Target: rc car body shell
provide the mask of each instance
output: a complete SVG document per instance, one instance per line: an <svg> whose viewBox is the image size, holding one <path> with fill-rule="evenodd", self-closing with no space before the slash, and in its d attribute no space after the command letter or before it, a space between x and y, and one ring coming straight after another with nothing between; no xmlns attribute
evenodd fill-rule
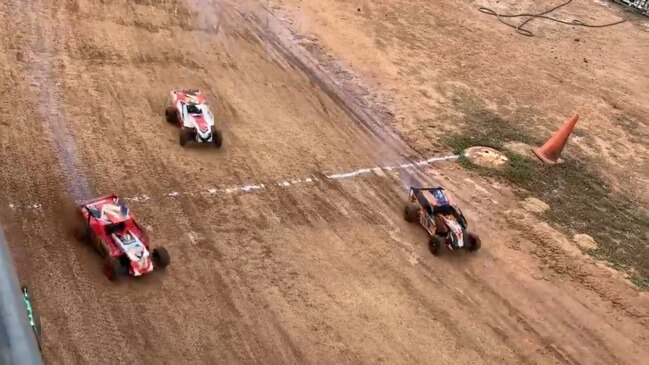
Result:
<svg viewBox="0 0 649 365"><path fill-rule="evenodd" d="M451 249L474 248L472 247L467 247L467 240L472 242L478 238L467 232L467 221L459 208L455 207L452 200L441 187L423 188L416 188L412 187L409 191L409 195L410 205L406 207L406 218L408 219L409 209L416 207L416 214L415 218L431 237L437 236L445 238L445 245Z"/></svg>
<svg viewBox="0 0 649 365"><path fill-rule="evenodd" d="M132 276L141 276L154 270L154 261L151 253L149 239L144 229L135 219L133 214L126 205L124 201L115 195L109 195L83 202L79 206L79 213L83 220L83 227L82 232L83 238L92 244L107 262L118 262L121 268ZM106 272L107 276L111 277L114 273ZM169 262L167 257L163 267Z"/></svg>
<svg viewBox="0 0 649 365"><path fill-rule="evenodd" d="M181 127L181 144L184 145L189 139L199 143L213 143L218 147L220 147L222 135L220 131L216 128L215 119L207 102L205 97L200 90L194 89L187 89L183 90L171 90L170 95L171 107L167 109L166 116L168 121Z"/></svg>

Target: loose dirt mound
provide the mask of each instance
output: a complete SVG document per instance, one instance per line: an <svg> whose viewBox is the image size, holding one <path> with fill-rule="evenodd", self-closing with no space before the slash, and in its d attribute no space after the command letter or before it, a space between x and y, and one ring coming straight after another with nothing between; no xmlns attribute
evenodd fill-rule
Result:
<svg viewBox="0 0 649 365"><path fill-rule="evenodd" d="M573 239L577 245L581 248L585 250L593 250L598 248L598 246L596 242L591 236L584 234L578 234L573 237Z"/></svg>
<svg viewBox="0 0 649 365"><path fill-rule="evenodd" d="M533 197L530 197L521 202L521 204L524 209L530 212L535 213L544 213L550 209L549 205L542 201Z"/></svg>

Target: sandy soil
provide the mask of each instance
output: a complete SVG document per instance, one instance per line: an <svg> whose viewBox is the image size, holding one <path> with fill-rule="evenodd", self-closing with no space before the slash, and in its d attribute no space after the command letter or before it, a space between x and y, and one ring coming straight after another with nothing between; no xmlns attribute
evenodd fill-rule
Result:
<svg viewBox="0 0 649 365"><path fill-rule="evenodd" d="M625 23L614 27L596 29L570 26L534 19L527 27L536 35L531 38L518 35L515 30L498 23L497 19L478 12L478 7L487 6L501 13L539 12L562 2L472 0L463 2L447 1L329 1L272 0L278 17L284 18L305 39L301 42L317 53L336 56L337 65L353 75L365 88L368 105L388 107L394 116L393 125L411 145L422 151L439 149L440 134L458 127L448 123L466 112L457 105L477 103L511 120L518 120L545 139L575 112L582 117L565 155L577 152L590 156L597 165L599 172L607 177L615 187L649 205L649 164L647 147L649 106L645 101L649 92L649 17L635 16ZM550 15L569 21L579 19L590 24L607 24L626 17L624 10L611 1L580 0ZM521 18L509 22L519 24Z"/></svg>
<svg viewBox="0 0 649 365"><path fill-rule="evenodd" d="M33 287L36 310L42 315L44 355L48 363L158 362L359 363L639 363L649 355L647 322L649 299L614 272L601 267L519 204L507 187L486 183L448 162L418 169L377 171L337 181L323 175L404 162L441 151L398 137L411 126L406 119L383 123L393 112L359 97L367 87L345 72L323 67L318 53L296 41L281 19L267 16L263 4L225 1L17 0L0 4L0 81L0 116L0 215L22 279ZM103 277L98 256L70 237L65 207L71 198L113 192L129 198L132 209L149 229L154 243L166 245L174 260L166 272L115 284ZM484 249L474 255L461 252L434 258L427 252L425 232L401 220L406 182L415 179L440 182L457 197L474 230L483 237ZM225 133L225 148L179 147L177 131L163 121L168 91L175 87L199 87L208 93ZM347 42L362 33L351 31L331 44L331 62L362 53ZM393 100L413 79L393 80L382 97ZM261 182L268 188L249 192L225 189ZM280 187L275 183L312 176L318 181ZM344 2L322 1L323 10L334 14ZM366 64L387 62L368 53ZM624 91L647 86L637 80ZM403 53L403 59L422 61L413 54ZM284 2L288 13L296 4ZM631 100L618 104L634 108ZM579 79L569 82L577 91ZM405 5L397 1L385 7Z"/></svg>

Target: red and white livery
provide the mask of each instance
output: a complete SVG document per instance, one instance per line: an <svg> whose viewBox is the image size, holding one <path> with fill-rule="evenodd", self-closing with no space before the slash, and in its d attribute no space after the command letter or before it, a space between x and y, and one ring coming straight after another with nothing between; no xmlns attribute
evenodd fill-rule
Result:
<svg viewBox="0 0 649 365"><path fill-rule="evenodd" d="M115 195L110 195L83 202L79 207L79 213L82 219L82 224L77 232L78 238L91 243L104 259L104 267L106 276L111 280L116 280L120 275L125 274L132 276L139 276L149 273L155 269L164 268L169 264L170 260L168 253L164 247L158 246L154 251L149 251L149 239L143 227L141 227L123 201Z"/></svg>
<svg viewBox="0 0 649 365"><path fill-rule="evenodd" d="M187 142L192 141L203 143L211 143L218 148L222 147L223 137L222 132L216 128L215 120L203 94L197 89L189 89L185 90L174 90L170 93L172 106L166 107L166 118L169 123L177 125L181 127L179 141L181 146L185 146Z"/></svg>

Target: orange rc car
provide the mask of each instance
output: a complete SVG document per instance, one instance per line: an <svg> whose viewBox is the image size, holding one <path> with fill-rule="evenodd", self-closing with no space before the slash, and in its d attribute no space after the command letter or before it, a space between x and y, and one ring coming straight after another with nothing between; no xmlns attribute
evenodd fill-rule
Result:
<svg viewBox="0 0 649 365"><path fill-rule="evenodd" d="M481 241L477 236L467 231L467 222L461 211L452 204L449 198L442 187L428 188L417 188L411 187L409 193L409 202L406 206L404 212L404 218L409 222L419 222L430 235L429 243L429 247L433 255L438 255L442 247L444 246L451 250L466 249L470 251L477 251L481 246Z"/></svg>

